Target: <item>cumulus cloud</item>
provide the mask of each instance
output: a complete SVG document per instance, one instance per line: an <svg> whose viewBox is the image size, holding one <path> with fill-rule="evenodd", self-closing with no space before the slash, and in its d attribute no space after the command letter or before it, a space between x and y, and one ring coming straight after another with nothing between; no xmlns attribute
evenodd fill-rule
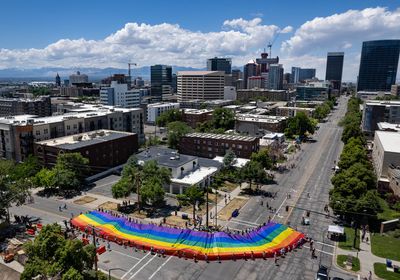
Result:
<svg viewBox="0 0 400 280"><path fill-rule="evenodd" d="M340 14L336 14L326 17L317 17L310 21L306 22L297 29L291 38L283 42L281 50L288 54L297 55L302 55L307 53L330 49L345 49L354 46L361 48L361 42L366 40L400 38L400 8L390 12L387 8L379 7L374 8L367 8L363 10L350 10Z"/></svg>
<svg viewBox="0 0 400 280"><path fill-rule="evenodd" d="M285 33L290 31L290 27L286 27L281 30L277 25L263 25L260 17L249 20L240 18L225 21L220 31L212 32L190 31L176 24L165 23L154 25L142 23L128 23L121 29L101 40L90 40L82 38L76 40L62 39L41 49L0 49L0 68L19 67L25 68L51 66L70 67L116 67L125 66L127 61L133 61L141 65L148 65L156 63L161 63L184 66L205 67L205 59L216 56L229 56L234 58L235 62L240 65L248 59L248 55L261 48L279 32Z"/></svg>

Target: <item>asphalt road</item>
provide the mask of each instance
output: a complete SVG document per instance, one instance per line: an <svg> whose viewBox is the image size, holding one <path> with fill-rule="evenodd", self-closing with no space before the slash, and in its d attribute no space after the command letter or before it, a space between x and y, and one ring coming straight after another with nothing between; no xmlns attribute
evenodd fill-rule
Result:
<svg viewBox="0 0 400 280"><path fill-rule="evenodd" d="M304 144L294 162L296 167L283 174L277 175L277 185L262 186L266 190L277 192L276 199L256 197L252 197L241 210L239 216L225 225L230 228L239 229L253 227L268 220L269 215L276 222L287 223L312 237L315 241L317 259L311 259L311 252L306 246L288 254L285 258L281 258L276 266L272 259L249 261L243 260L205 263L201 262L196 263L192 260L186 260L171 256L163 258L113 244L110 245L112 250L105 253L99 257L99 268L106 271L111 268L121 268L125 271L115 269L112 274L124 280L141 279L241 279L280 279L284 280L305 279L314 279L320 263L330 267L330 277L337 276L347 280L356 277L342 273L332 266L333 243L326 239L326 230L331 221L323 215L310 214L311 226L304 226L300 224L304 211L292 207L294 206L315 211L322 212L324 207L328 202L328 197L332 172L333 161L338 159L342 146L340 139L342 129L336 124L345 113L347 100L343 96L338 107L333 113L328 122L320 124L320 128L314 137L318 142ZM59 222L70 217L72 212L73 215L89 210L83 206L68 204L68 209L62 212L58 211L58 206L64 203L53 198L47 199L35 197L35 204L11 208L11 214L41 216L44 223L51 222ZM101 183L91 191L106 193L109 186L116 178L110 178ZM278 213L272 213L264 206L259 205L261 199L274 208L279 209ZM285 205L291 205L291 211L285 212ZM287 193L291 193L291 198L287 200Z"/></svg>

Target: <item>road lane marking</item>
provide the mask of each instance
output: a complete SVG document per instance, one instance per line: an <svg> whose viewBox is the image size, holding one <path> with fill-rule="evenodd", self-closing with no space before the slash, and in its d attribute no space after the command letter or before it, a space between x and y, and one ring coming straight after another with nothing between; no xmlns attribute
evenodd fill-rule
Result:
<svg viewBox="0 0 400 280"><path fill-rule="evenodd" d="M161 263L161 266L147 279L150 280L155 276L157 272L161 270L162 267L166 265L173 256L172 254L162 265Z"/></svg>
<svg viewBox="0 0 400 280"><path fill-rule="evenodd" d="M135 259L139 261L143 259L139 258L123 253L118 251L114 249L114 250L110 251L110 252L114 252L119 254L122 255L126 256L130 258Z"/></svg>
<svg viewBox="0 0 400 280"><path fill-rule="evenodd" d="M317 241L315 243L321 244L321 245L330 247L334 248L336 246L329 244Z"/></svg>
<svg viewBox="0 0 400 280"><path fill-rule="evenodd" d="M131 271L145 259L150 253L149 251L145 256L130 269L121 277L121 279L125 278Z"/></svg>
<svg viewBox="0 0 400 280"><path fill-rule="evenodd" d="M287 195L284 200L283 200L281 204L271 219L271 220L275 220L274 219L280 211L280 210L285 202L286 202L287 198Z"/></svg>
<svg viewBox="0 0 400 280"><path fill-rule="evenodd" d="M129 280L133 279L144 267L146 267L156 256L157 258L157 254L156 254L141 267L131 276L130 276Z"/></svg>
<svg viewBox="0 0 400 280"><path fill-rule="evenodd" d="M327 254L333 256L333 253L328 252L317 249L315 249L316 251ZM304 248L309 249L311 248L307 246L305 246L303 245Z"/></svg>

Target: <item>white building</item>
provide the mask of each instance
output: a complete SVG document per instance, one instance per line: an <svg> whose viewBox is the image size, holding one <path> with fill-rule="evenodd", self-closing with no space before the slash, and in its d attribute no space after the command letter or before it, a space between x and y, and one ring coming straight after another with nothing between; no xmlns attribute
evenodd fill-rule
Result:
<svg viewBox="0 0 400 280"><path fill-rule="evenodd" d="M112 81L110 87L105 87L100 90L100 100L101 104L121 107L128 108L132 108L139 107L141 102L141 94L140 89L134 89L128 90L128 84L120 84L116 81Z"/></svg>
<svg viewBox="0 0 400 280"><path fill-rule="evenodd" d="M197 99L202 100L208 100L223 99L224 95L225 73L222 71L179 71L177 77L177 94L179 102Z"/></svg>
<svg viewBox="0 0 400 280"><path fill-rule="evenodd" d="M183 155L178 153L174 150L162 147L151 147L146 150L138 154L137 153L138 163L143 164L149 160L155 160L159 166L165 167L171 171L171 184L163 187L166 191L172 194L182 194L186 188L196 184L201 188L211 185L212 178L219 168L220 163L216 162L210 166L203 166L200 164L200 160L197 156ZM212 160L208 160L208 162L212 162Z"/></svg>
<svg viewBox="0 0 400 280"><path fill-rule="evenodd" d="M151 123L155 123L156 119L163 113L170 110L174 109L178 109L180 108L180 104L178 103L155 103L147 105L147 122Z"/></svg>
<svg viewBox="0 0 400 280"><path fill-rule="evenodd" d="M388 169L390 165L395 166L400 166L400 133L396 132L382 131L375 131L375 135L372 156L375 169L377 176L380 180L387 180L388 176Z"/></svg>
<svg viewBox="0 0 400 280"><path fill-rule="evenodd" d="M232 86L225 86L224 89L224 99L227 100L236 100L237 98L237 96L236 87Z"/></svg>

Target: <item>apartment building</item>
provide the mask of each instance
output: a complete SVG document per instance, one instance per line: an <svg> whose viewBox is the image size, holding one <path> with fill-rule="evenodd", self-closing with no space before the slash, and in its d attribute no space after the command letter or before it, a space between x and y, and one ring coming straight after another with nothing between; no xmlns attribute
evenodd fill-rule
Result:
<svg viewBox="0 0 400 280"><path fill-rule="evenodd" d="M385 101L371 100L366 102L363 106L362 127L363 132L370 136L374 135L375 130L378 130L378 122L385 122L395 124L400 124L400 101Z"/></svg>
<svg viewBox="0 0 400 280"><path fill-rule="evenodd" d="M250 158L251 154L259 150L259 139L255 137L244 136L223 134L201 133L190 133L180 138L179 149L179 153L208 158L214 158L217 156L224 156L229 148L235 153L237 157L244 158Z"/></svg>
<svg viewBox="0 0 400 280"><path fill-rule="evenodd" d="M93 106L92 110L79 113L69 113L61 115L46 117L39 117L31 115L25 115L0 118L0 157L8 159L13 159L17 161L23 161L28 155L33 153L33 143L65 136L73 135L94 130L105 129L137 133L139 143L144 143L144 130L143 125L144 119L143 114L143 110L139 108L115 108L108 106Z"/></svg>
<svg viewBox="0 0 400 280"><path fill-rule="evenodd" d="M283 132L286 126L287 118L280 116L261 115L249 114L236 114L235 121L235 128L238 133L244 134L256 137L261 137L267 132Z"/></svg>

